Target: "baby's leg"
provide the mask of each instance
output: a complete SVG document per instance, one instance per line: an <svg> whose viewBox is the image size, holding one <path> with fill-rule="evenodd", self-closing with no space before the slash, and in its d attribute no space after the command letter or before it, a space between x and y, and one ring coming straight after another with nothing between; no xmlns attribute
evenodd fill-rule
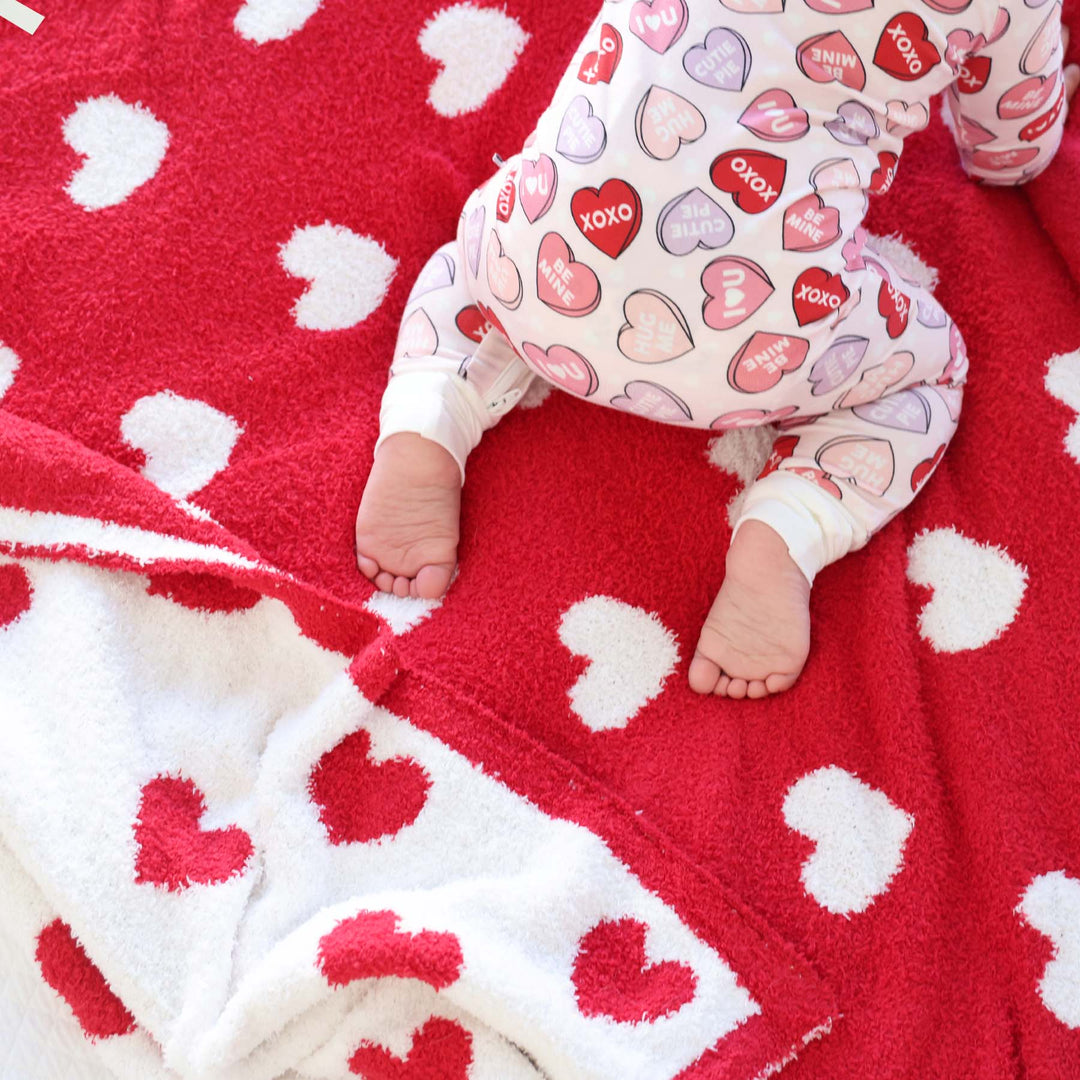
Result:
<svg viewBox="0 0 1080 1080"><path fill-rule="evenodd" d="M446 591L454 568L459 534L460 489L464 481L466 458L482 437L521 396L533 376L499 332L489 328L466 288L460 228L458 238L437 249L418 277L407 302L380 411L380 433L356 521L357 562L361 571L383 591L435 599Z"/></svg>
<svg viewBox="0 0 1080 1080"><path fill-rule="evenodd" d="M705 623L689 676L692 689L737 697L759 697L788 688L799 675L809 649L808 597L815 575L823 567L862 545L913 500L940 460L957 426L968 365L964 345L956 326L926 290L901 278L891 262L865 248L865 268L846 272L843 278L853 294L861 288L861 302L834 330L829 347L807 372L828 413L782 423L768 462L748 494L733 533L724 584Z"/></svg>

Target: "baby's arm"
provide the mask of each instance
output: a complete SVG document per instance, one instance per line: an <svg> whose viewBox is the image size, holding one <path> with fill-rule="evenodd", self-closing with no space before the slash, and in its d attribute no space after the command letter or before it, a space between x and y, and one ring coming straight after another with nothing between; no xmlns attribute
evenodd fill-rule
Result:
<svg viewBox="0 0 1080 1080"><path fill-rule="evenodd" d="M1050 163L1060 144L1068 105L1078 81L1077 65L1061 68L1067 39L1060 26L1060 3L1032 8L1023 3L1008 4L1008 26L999 23L991 33L991 42L980 45L977 38L974 50L956 61L959 76L943 96L965 171L972 177L991 184L1013 185L1029 181ZM957 42L957 54L963 56L963 42Z"/></svg>

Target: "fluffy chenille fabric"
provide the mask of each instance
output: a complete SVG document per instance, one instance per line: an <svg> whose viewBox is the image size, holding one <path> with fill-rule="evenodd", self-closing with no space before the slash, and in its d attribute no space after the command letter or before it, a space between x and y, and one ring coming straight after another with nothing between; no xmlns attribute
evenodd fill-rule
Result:
<svg viewBox="0 0 1080 1080"><path fill-rule="evenodd" d="M771 430L684 431L535 387L470 457L457 577L440 603L378 595L355 568L352 527L377 435L379 404L405 298L430 253L453 236L464 197L526 138L595 12L595 4L349 3L344 0L39 0L45 19L34 36L0 20L0 898L4 965L0 1074L21 1079L88 1075L195 1080L751 1080L776 1073L811 1080L1059 1080L1080 1075L1080 319L1080 129L1071 117L1057 161L1025 189L984 188L965 179L936 102L929 128L911 137L892 191L874 203L866 226L909 276L928 283L964 333L972 359L959 433L916 501L861 550L820 572L812 592L812 652L795 688L773 699L735 701L693 694L686 675L700 628L721 582L736 501L767 458Z"/></svg>

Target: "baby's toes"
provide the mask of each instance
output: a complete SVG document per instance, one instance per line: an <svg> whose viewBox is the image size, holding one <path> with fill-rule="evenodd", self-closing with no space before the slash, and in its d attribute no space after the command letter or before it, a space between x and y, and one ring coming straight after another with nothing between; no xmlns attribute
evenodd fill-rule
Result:
<svg viewBox="0 0 1080 1080"><path fill-rule="evenodd" d="M410 588L410 579L402 575L397 575L394 579L392 589L394 595L401 597L405 597L409 596Z"/></svg>
<svg viewBox="0 0 1080 1080"><path fill-rule="evenodd" d="M359 568L366 578L373 579L379 573L379 565L374 559L362 554L357 554L357 563Z"/></svg>
<svg viewBox="0 0 1080 1080"><path fill-rule="evenodd" d="M692 659L688 674L688 681L691 689L696 693L707 694L712 693L721 675L721 669L716 663L699 651L697 651Z"/></svg>
<svg viewBox="0 0 1080 1080"><path fill-rule="evenodd" d="M385 592L392 592L394 584L395 576L386 570L378 573L374 580L374 584L381 590Z"/></svg>
<svg viewBox="0 0 1080 1080"><path fill-rule="evenodd" d="M449 564L429 564L422 567L418 572L413 582L411 594L416 597L427 599L436 599L445 594L449 586L453 570L453 566Z"/></svg>
<svg viewBox="0 0 1080 1080"><path fill-rule="evenodd" d="M746 697L753 699L757 699L767 696L769 692L765 681L759 679L749 680Z"/></svg>
<svg viewBox="0 0 1080 1080"><path fill-rule="evenodd" d="M746 696L747 690L747 681L742 678L732 678L729 683L727 692L727 696L736 699L741 699Z"/></svg>
<svg viewBox="0 0 1080 1080"><path fill-rule="evenodd" d="M730 683L730 676L724 673L722 673L717 683L714 693L720 696L727 696L727 690Z"/></svg>
<svg viewBox="0 0 1080 1080"><path fill-rule="evenodd" d="M788 690L798 680L798 673L793 674L772 674L766 677L764 684L769 693L779 693Z"/></svg>

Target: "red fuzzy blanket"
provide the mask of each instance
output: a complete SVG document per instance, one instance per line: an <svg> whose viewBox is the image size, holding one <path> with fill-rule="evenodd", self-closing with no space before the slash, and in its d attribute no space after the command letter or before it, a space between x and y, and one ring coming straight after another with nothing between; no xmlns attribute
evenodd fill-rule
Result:
<svg viewBox="0 0 1080 1080"><path fill-rule="evenodd" d="M759 702L698 697L685 679L698 632L723 576L732 501L761 468L771 432L682 430L535 389L470 457L457 578L440 604L374 595L355 567L352 534L401 311L428 254L453 236L464 197L522 145L596 11L596 4L350 4L340 0L37 0L45 19L34 36L0 19L0 894L8 943L118 1077L362 1077L434 1080L749 1080L776 1072L816 1080L952 1077L1058 1080L1080 1074L1080 563L1072 554L1080 511L1079 127L1070 119L1058 160L1026 189L984 188L965 180L937 106L929 129L910 139L892 192L875 202L867 225L956 318L971 351L963 420L945 459L909 510L815 581L811 656L794 690Z"/></svg>

